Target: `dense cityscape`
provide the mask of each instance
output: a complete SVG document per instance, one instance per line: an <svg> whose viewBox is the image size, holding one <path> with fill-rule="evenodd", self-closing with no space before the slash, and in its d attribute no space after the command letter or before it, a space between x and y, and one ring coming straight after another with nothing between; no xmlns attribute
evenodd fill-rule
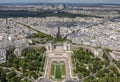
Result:
<svg viewBox="0 0 120 82"><path fill-rule="evenodd" d="M1 5L0 8L0 82L120 82L120 5L94 4L84 5L86 4L29 4L25 5Z"/></svg>

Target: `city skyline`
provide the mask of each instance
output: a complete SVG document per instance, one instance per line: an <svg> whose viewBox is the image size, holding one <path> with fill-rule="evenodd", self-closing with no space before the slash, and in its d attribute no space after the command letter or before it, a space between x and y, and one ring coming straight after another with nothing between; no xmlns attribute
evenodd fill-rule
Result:
<svg viewBox="0 0 120 82"><path fill-rule="evenodd" d="M98 0L100 1L96 0L91 0L93 1L89 0L50 0L52 1L48 0L18 0L20 1L16 0L11 0L13 1L9 0L3 0L5 1L1 0L0 1L0 3L105 3L116 4L120 4L120 0L113 0L115 1L111 0Z"/></svg>

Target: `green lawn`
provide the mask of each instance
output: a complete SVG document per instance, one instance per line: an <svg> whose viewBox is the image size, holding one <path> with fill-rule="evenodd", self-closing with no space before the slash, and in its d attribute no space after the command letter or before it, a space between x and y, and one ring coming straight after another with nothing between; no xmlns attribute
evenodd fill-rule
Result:
<svg viewBox="0 0 120 82"><path fill-rule="evenodd" d="M53 76L54 74L55 67L55 63L52 63L50 75Z"/></svg>
<svg viewBox="0 0 120 82"><path fill-rule="evenodd" d="M65 76L66 72L65 74L65 63L63 63L62 66L62 76Z"/></svg>
<svg viewBox="0 0 120 82"><path fill-rule="evenodd" d="M53 62L51 66L51 72L50 70L51 79L56 80L61 80L65 78L66 72L65 67L65 63L63 62Z"/></svg>
<svg viewBox="0 0 120 82"><path fill-rule="evenodd" d="M57 64L56 65L55 74L55 78L58 79L62 79L62 71L60 65L60 63L59 63Z"/></svg>

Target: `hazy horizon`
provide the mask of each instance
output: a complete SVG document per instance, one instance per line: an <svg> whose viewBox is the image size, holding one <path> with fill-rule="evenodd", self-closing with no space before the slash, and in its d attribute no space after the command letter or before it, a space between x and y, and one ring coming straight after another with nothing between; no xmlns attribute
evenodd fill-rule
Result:
<svg viewBox="0 0 120 82"><path fill-rule="evenodd" d="M96 0L50 0L52 1L48 0L18 0L20 1L16 0L3 0L5 1L1 0L0 1L0 3L80 3L80 4L84 3L85 5L85 3L90 4L97 4L101 3L106 4L120 4L120 0L98 0L100 1Z"/></svg>

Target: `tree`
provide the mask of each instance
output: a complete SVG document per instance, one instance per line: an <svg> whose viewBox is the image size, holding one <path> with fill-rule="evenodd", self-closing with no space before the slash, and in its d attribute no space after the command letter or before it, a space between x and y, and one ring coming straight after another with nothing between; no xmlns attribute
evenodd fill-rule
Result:
<svg viewBox="0 0 120 82"><path fill-rule="evenodd" d="M0 69L0 81L2 82L6 82L6 76L5 71L4 73L2 69Z"/></svg>
<svg viewBox="0 0 120 82"><path fill-rule="evenodd" d="M108 68L111 69L118 77L120 74L118 72L118 70L112 65Z"/></svg>
<svg viewBox="0 0 120 82"><path fill-rule="evenodd" d="M104 73L109 73L109 70L105 68L104 71Z"/></svg>
<svg viewBox="0 0 120 82"><path fill-rule="evenodd" d="M11 82L21 82L21 78L19 77L14 76L16 77L11 78Z"/></svg>
<svg viewBox="0 0 120 82"><path fill-rule="evenodd" d="M100 82L106 82L108 81L104 78L101 78L97 81Z"/></svg>
<svg viewBox="0 0 120 82"><path fill-rule="evenodd" d="M16 77L16 73L12 71L10 71L7 75L7 76L9 79L14 77L15 75Z"/></svg>
<svg viewBox="0 0 120 82"><path fill-rule="evenodd" d="M99 77L104 77L105 75L103 70L99 70L101 71L98 71L96 76Z"/></svg>
<svg viewBox="0 0 120 82"><path fill-rule="evenodd" d="M21 66L22 68L22 72L24 73L25 72L27 68L27 64L24 62L23 61Z"/></svg>

